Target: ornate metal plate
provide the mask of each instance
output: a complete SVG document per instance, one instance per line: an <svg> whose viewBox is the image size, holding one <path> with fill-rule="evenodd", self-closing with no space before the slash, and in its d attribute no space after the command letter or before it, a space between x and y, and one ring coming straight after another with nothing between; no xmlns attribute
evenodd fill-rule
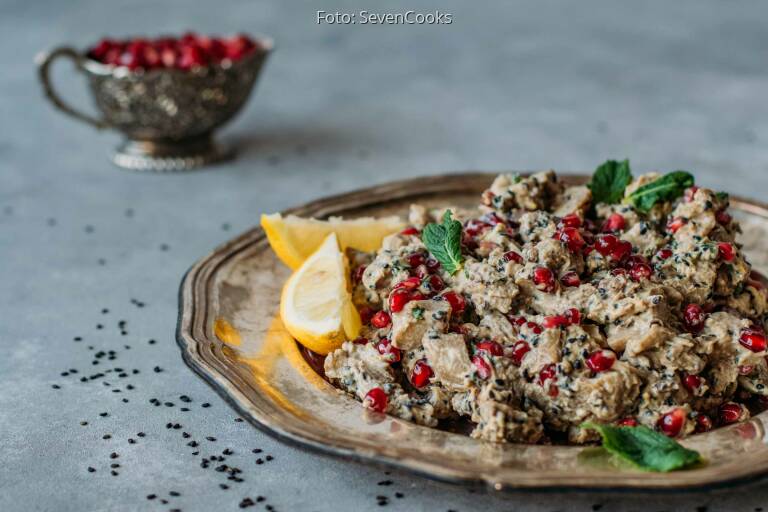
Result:
<svg viewBox="0 0 768 512"><path fill-rule="evenodd" d="M497 444L478 441L462 435L415 425L392 417L369 413L356 401L333 387L311 368L296 343L287 335L277 315L280 289L289 272L272 253L261 229L256 227L215 250L190 268L180 289L180 312L177 337L185 362L250 422L279 439L334 456L391 465L437 479L463 484L486 484L494 489L623 489L664 490L711 487L748 481L768 473L767 411L749 421L685 439L684 444L700 451L709 462L701 468L664 474L617 468L597 450L588 447ZM290 210L299 215L321 217L332 215L356 216L404 213L411 202L466 205L476 204L480 192L491 182L492 174L466 174L414 179L374 187L318 201ZM734 198L732 205L744 227L743 241L756 240L747 244L748 256L759 271L768 271L768 206ZM565 177L570 182L584 182L584 177Z"/></svg>

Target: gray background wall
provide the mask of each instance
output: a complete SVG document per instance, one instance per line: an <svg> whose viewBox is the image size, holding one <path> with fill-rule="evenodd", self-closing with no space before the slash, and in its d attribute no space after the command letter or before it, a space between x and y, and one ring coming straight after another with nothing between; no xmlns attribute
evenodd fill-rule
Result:
<svg viewBox="0 0 768 512"><path fill-rule="evenodd" d="M768 496L761 486L727 492L667 496L514 494L505 498L474 493L403 474L324 458L282 445L235 419L234 413L182 364L173 339L177 287L184 270L211 248L256 223L258 215L329 194L401 177L473 169L494 170L551 167L563 171L590 169L607 157L630 157L636 170L683 168L694 171L702 184L761 199L766 187L768 9L763 2L688 1L666 2L423 2L239 1L221 2L72 0L68 2L1 0L0 5L0 341L0 510L235 510L244 497L266 497L255 509L334 511L378 509L378 495L394 510L644 511L698 510L758 511ZM66 42L82 47L105 35L155 34L190 29L213 33L260 32L274 36L278 46L246 111L223 132L223 139L241 148L235 163L187 175L143 175L113 169L105 157L117 136L96 133L57 114L43 100L34 76L33 57L38 50ZM442 10L453 14L453 24L440 26L317 26L316 9L352 11L364 8L385 12ZM226 463L243 468L243 483L227 481L224 474L200 466L200 459L228 448L234 451ZM81 80L63 65L55 73L64 92L86 104ZM115 371L82 384L78 378L116 367ZM183 432L201 442L195 457ZM151 398L174 405L152 406Z"/></svg>

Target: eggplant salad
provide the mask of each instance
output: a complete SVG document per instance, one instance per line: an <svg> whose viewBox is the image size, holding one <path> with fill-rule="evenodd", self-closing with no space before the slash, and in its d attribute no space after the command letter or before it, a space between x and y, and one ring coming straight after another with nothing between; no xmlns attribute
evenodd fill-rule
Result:
<svg viewBox="0 0 768 512"><path fill-rule="evenodd" d="M482 194L477 209L411 206L407 228L384 239L381 249L371 253L348 250L353 299L364 325L360 336L328 354L323 365L327 379L371 409L433 428L462 417L472 423L471 437L494 442L582 444L601 440L597 431L579 427L586 423L631 426L641 425L675 438L743 420L768 406L768 371L765 328L768 324L768 296L761 277L752 270L736 239L740 224L728 213L729 195L695 185L692 174L682 171L632 176L628 161L608 161L598 167L588 185L566 186L552 170L527 176L501 174Z"/></svg>

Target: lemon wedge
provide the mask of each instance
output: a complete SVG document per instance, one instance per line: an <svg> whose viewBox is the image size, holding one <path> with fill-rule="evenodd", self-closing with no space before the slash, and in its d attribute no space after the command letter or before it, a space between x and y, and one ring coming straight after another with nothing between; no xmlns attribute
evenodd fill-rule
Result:
<svg viewBox="0 0 768 512"><path fill-rule="evenodd" d="M347 261L339 247L336 233L330 233L320 245L292 275L285 284L281 295L280 312L281 318L288 332L300 343L316 353L325 355L339 347L345 339L355 339L361 328L360 317L352 301L348 279Z"/></svg>
<svg viewBox="0 0 768 512"><path fill-rule="evenodd" d="M330 233L335 233L342 251L349 247L368 252L372 252L380 248L384 237L405 228L405 223L397 216L378 218L362 218L347 220L337 217L332 217L325 221L309 218L303 218L292 215L284 217L280 214L261 215L261 225L265 231L270 245L279 258L291 269L296 270L323 242Z"/></svg>

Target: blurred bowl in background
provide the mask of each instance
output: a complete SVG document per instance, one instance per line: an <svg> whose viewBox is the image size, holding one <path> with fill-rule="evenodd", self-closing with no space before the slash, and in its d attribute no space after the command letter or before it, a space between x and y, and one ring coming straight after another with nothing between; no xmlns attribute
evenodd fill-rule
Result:
<svg viewBox="0 0 768 512"><path fill-rule="evenodd" d="M250 95L266 59L274 47L270 38L253 38L254 48L237 60L226 59L187 67L148 67L106 64L93 58L93 49L83 53L65 45L37 57L39 77L47 97L60 111L100 129L114 129L124 134L126 139L113 154L113 162L121 167L138 170L170 171L191 169L229 158L233 152L224 150L213 140L213 132L232 118L240 111ZM54 90L50 76L51 65L58 57L66 57L73 61L77 70L86 75L93 98L101 116L95 117L78 111L66 104Z"/></svg>

